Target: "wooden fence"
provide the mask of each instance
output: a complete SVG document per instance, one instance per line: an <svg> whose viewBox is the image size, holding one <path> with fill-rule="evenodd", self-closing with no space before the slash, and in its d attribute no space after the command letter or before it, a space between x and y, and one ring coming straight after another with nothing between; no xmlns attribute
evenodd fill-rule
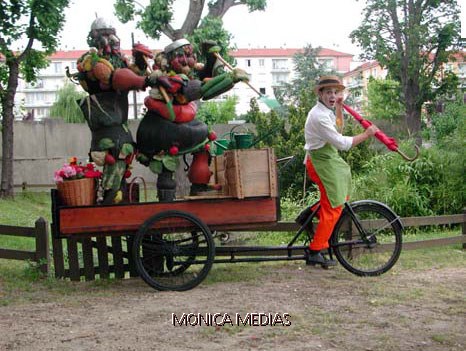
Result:
<svg viewBox="0 0 466 351"><path fill-rule="evenodd" d="M22 237L35 238L35 251L30 251L16 250L4 248L0 248L0 258L6 259L27 260L37 262L41 272L48 274L50 269L49 233L47 222L41 216L35 223L35 227L25 227L0 225L0 235L4 235Z"/></svg>
<svg viewBox="0 0 466 351"><path fill-rule="evenodd" d="M75 237L60 239L52 238L55 273L56 278L69 278L73 281L80 281L82 276L86 280L94 280L98 276L102 278L114 277L118 278L138 276L131 253L133 233L116 234L108 237L101 236L81 238ZM438 225L445 225L462 224L462 235L453 237L403 243L403 250L408 250L463 243L463 248L466 248L466 212L462 214L442 216L401 218L405 227L416 227ZM279 222L274 228L253 228L249 231L262 231L293 232L299 228L295 222Z"/></svg>
<svg viewBox="0 0 466 351"><path fill-rule="evenodd" d="M127 276L133 277L138 275L132 257L131 252L133 233L118 234L110 236L101 236L81 238L73 237L62 239L52 238L52 249L55 273L56 278L68 278L74 281L80 281L82 276L86 280L93 280L97 278L123 278ZM34 238L36 245L35 251L25 251L0 248L0 259L30 260L38 263L40 271L46 273L50 272L50 256L48 223L41 217L35 222L35 227L23 227L0 225L0 235L16 236ZM438 225L447 225L462 224L462 235L451 237L403 243L403 250L409 250L441 246L462 243L466 250L466 211L462 214L441 216L401 218L405 227L416 227ZM278 222L277 226L270 228L254 228L250 231L261 231L292 232L298 229L297 224L293 222Z"/></svg>

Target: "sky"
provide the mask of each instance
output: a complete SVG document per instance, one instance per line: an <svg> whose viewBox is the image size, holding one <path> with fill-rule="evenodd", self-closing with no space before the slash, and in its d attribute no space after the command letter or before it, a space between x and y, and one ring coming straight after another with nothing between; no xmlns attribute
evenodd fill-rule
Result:
<svg viewBox="0 0 466 351"><path fill-rule="evenodd" d="M267 0L267 10L248 13L246 6L237 6L230 8L224 17L224 27L233 34L232 42L239 48L276 48L280 47L301 48L309 44L315 47L319 46L355 55L355 61L360 50L356 44L352 44L348 35L362 23L362 12L365 4L365 0ZM171 42L163 34L160 40L149 39L142 31L135 29L135 23L121 24L114 15L113 0L72 0L70 6L66 11L66 23L61 34L62 38L60 48L64 50L84 50L88 48L86 38L93 20L98 16L107 19L117 30L117 34L120 38L123 50L131 48L131 33L134 33L135 40L145 44L153 49L162 49ZM175 25L178 29L187 12L189 0L174 0ZM466 38L466 0L459 0L461 11L462 37ZM146 5L150 0L139 0L139 4Z"/></svg>
<svg viewBox="0 0 466 351"><path fill-rule="evenodd" d="M249 13L246 6L237 6L230 8L224 17L224 27L234 35L232 42L239 48L279 47L300 48L310 44L314 47L320 46L348 53L357 53L358 49L348 37L351 31L357 28L361 22L364 1L346 0L267 0L267 10ZM131 33L134 32L135 42L139 41L155 49L161 49L171 42L164 36L159 40L149 39L141 30L135 30L135 23L121 24L113 14L113 0L72 0L71 5L66 11L66 23L62 34L61 49L87 49L86 38L92 22L95 18L95 14L109 20L116 28L124 49L131 47ZM174 3L175 23L180 25L187 12L189 0L176 0ZM141 5L147 4L150 0L140 0Z"/></svg>

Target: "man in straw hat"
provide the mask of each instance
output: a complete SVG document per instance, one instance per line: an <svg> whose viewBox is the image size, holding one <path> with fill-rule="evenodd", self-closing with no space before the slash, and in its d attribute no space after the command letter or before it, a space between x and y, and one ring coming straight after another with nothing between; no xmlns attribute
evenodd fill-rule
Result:
<svg viewBox="0 0 466 351"><path fill-rule="evenodd" d="M320 193L320 203L319 220L313 240L310 244L306 264L311 265L321 265L324 269L337 263L323 256L320 252L329 247L328 241L332 233L333 229L341 214L344 202L349 198L351 187L351 173L349 165L340 157L338 150L348 150L374 135L378 128L373 125L360 134L353 136L344 136L336 130L336 125L343 122L338 121L334 111L340 109L338 115L342 116L341 111L343 98L342 93L345 88L338 76L332 75L328 76L321 76L315 88L318 101L308 114L304 129L306 157L304 162L309 178L318 186ZM304 211L296 220L301 223L306 219L305 212L309 215L311 208Z"/></svg>

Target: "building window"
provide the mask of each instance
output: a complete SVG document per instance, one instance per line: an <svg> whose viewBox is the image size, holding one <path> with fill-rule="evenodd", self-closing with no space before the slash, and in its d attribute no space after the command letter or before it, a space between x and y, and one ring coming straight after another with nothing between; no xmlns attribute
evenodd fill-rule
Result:
<svg viewBox="0 0 466 351"><path fill-rule="evenodd" d="M259 92L264 95L266 94L266 88L259 88Z"/></svg>
<svg viewBox="0 0 466 351"><path fill-rule="evenodd" d="M459 77L462 78L466 77L466 64L462 63L464 64L460 64L458 65L459 73Z"/></svg>
<svg viewBox="0 0 466 351"><path fill-rule="evenodd" d="M62 74L63 73L62 66L62 62L53 62L53 72L58 74Z"/></svg>
<svg viewBox="0 0 466 351"><path fill-rule="evenodd" d="M289 74L287 73L273 73L272 76L272 84L275 85L280 85L287 82Z"/></svg>
<svg viewBox="0 0 466 351"><path fill-rule="evenodd" d="M261 67L265 66L265 60L263 59L259 59L259 66Z"/></svg>
<svg viewBox="0 0 466 351"><path fill-rule="evenodd" d="M246 59L246 65L247 67L251 67L251 59Z"/></svg>
<svg viewBox="0 0 466 351"><path fill-rule="evenodd" d="M272 59L272 68L275 70L287 70L288 68L288 60L286 59Z"/></svg>
<svg viewBox="0 0 466 351"><path fill-rule="evenodd" d="M328 59L318 59L319 64L320 64L322 69L325 70L332 70L334 67L334 60L330 58L331 59L327 58Z"/></svg>
<svg viewBox="0 0 466 351"><path fill-rule="evenodd" d="M44 88L44 83L42 79L37 79L36 81L32 82L26 83L26 88L31 89L35 89Z"/></svg>
<svg viewBox="0 0 466 351"><path fill-rule="evenodd" d="M34 100L37 101L44 101L45 99L45 94L41 93L35 93L34 96L35 97Z"/></svg>

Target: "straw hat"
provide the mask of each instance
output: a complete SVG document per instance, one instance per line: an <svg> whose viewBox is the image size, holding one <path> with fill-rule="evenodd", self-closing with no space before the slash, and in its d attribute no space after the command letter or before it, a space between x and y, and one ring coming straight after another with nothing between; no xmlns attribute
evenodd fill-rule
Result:
<svg viewBox="0 0 466 351"><path fill-rule="evenodd" d="M322 89L328 87L332 87L336 88L340 90L344 90L346 88L345 87L338 76L334 75L330 75L326 76L321 76L318 82L315 87L315 90L316 94Z"/></svg>

